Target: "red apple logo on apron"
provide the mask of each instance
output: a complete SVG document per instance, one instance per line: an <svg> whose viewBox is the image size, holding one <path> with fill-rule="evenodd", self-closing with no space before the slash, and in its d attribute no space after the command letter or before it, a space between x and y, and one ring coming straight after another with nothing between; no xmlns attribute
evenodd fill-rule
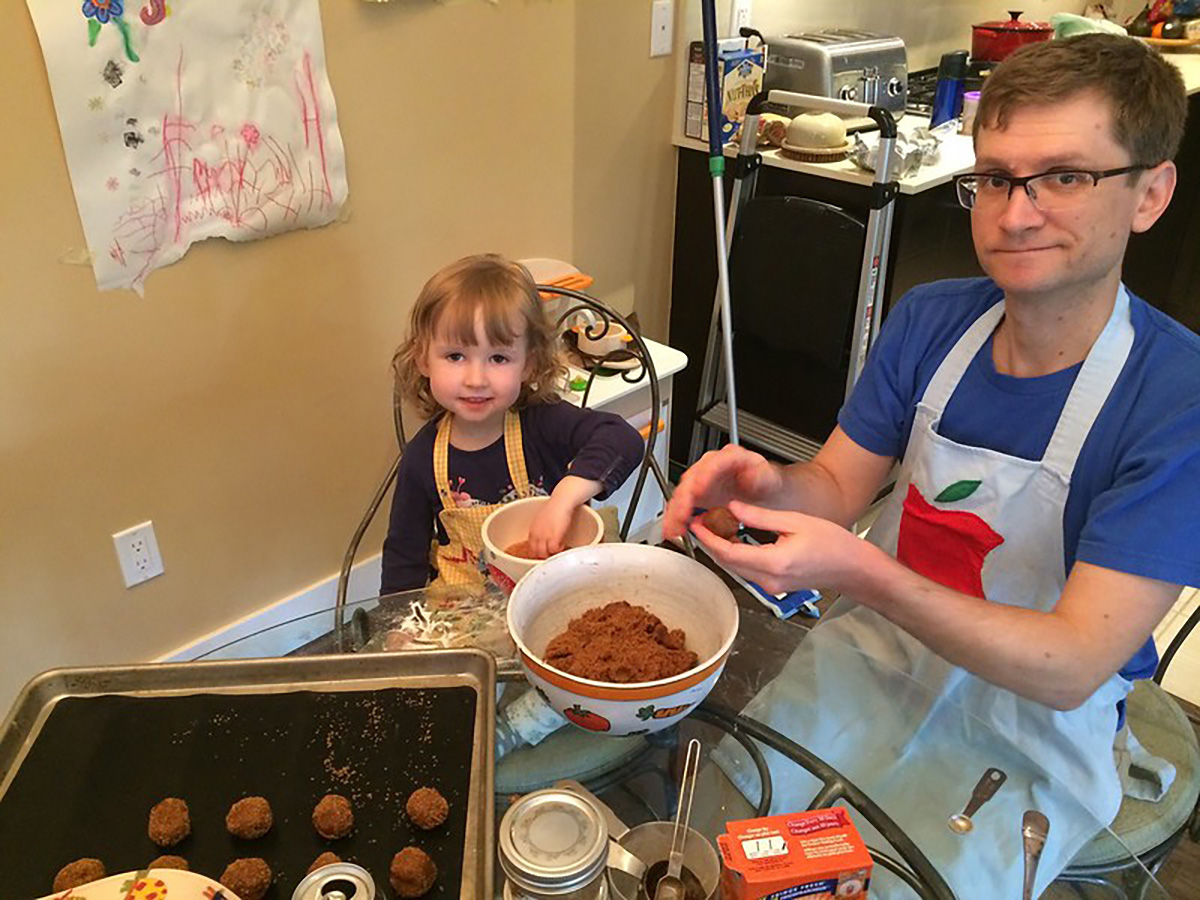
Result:
<svg viewBox="0 0 1200 900"><path fill-rule="evenodd" d="M985 556L1005 541L983 519L973 513L936 507L927 501L915 485L910 484L904 503L898 534L897 559L912 570L944 586L968 595L984 598L981 573ZM963 500L977 490L981 481L957 481L936 496L934 503L947 504Z"/></svg>

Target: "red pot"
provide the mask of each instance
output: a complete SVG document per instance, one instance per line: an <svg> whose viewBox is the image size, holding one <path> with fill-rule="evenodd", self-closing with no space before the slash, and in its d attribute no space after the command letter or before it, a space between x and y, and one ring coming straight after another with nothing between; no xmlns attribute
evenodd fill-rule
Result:
<svg viewBox="0 0 1200 900"><path fill-rule="evenodd" d="M1053 28L1049 23L1024 21L1020 19L1021 11L1009 11L1010 20L987 22L972 26L972 59L976 61L999 62L1018 49L1028 44L1049 40L1053 37Z"/></svg>

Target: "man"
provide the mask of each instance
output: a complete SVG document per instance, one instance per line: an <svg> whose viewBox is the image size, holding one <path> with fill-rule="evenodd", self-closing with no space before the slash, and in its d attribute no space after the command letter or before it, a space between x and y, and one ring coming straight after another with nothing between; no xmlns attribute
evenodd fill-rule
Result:
<svg viewBox="0 0 1200 900"><path fill-rule="evenodd" d="M1149 230L1171 200L1187 103L1181 77L1158 53L1127 37L1089 35L1036 45L1013 55L986 81L975 125L976 172L958 179L959 200L970 210L975 249L988 278L938 283L913 290L893 310L834 432L814 461L781 468L738 446L708 454L685 474L667 510L663 531L675 538L688 526L716 560L772 590L821 585L855 601L816 628L781 675L749 708L856 779L912 835L959 892L994 883L996 897L1020 891L1020 807L1043 809L1053 828L1039 879L1039 891L1118 810L1122 790L1111 752L1132 680L1152 674L1156 659L1151 634L1184 585L1200 582L1200 339L1125 290L1119 278L1129 234ZM1014 806L996 826L995 855L963 843L944 826L950 808L928 817L915 811L941 795L960 808L988 764L1024 770L996 795ZM727 504L744 524L779 533L778 542L760 548L721 540L691 518L693 508ZM965 752L973 739L963 720L983 721L1015 751L1004 765ZM865 542L848 530L884 486L897 460L896 484ZM863 743L889 746L901 774L885 773ZM920 686L925 701L894 700L903 679ZM808 798L784 788L777 810L801 809ZM893 728L850 721L872 713ZM943 697L961 714L947 725ZM872 706L871 689L894 696ZM994 753L995 739L974 748Z"/></svg>

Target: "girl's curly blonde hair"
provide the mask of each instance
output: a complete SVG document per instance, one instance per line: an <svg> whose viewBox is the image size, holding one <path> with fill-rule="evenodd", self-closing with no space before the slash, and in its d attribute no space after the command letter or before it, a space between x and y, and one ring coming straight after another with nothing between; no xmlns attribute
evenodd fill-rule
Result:
<svg viewBox="0 0 1200 900"><path fill-rule="evenodd" d="M557 385L565 373L551 324L531 276L524 267L497 254L481 254L462 258L435 273L424 286L411 313L408 335L395 352L392 364L399 391L428 418L442 409L431 393L429 379L420 372L419 363L424 359L434 335L440 332L454 342L469 346L476 345L475 322L480 311L486 337L492 344L509 345L524 333L528 367L516 408L559 400Z"/></svg>

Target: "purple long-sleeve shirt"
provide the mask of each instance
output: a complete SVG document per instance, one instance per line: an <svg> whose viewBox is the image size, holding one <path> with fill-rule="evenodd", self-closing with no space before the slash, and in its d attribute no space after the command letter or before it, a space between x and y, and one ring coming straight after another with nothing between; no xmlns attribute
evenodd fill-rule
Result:
<svg viewBox="0 0 1200 900"><path fill-rule="evenodd" d="M621 417L608 413L581 409L564 400L529 407L520 411L525 461L530 482L535 494L549 494L566 474L602 482L601 499L620 487L642 459L645 445L639 433ZM434 573L429 553L434 533L443 546L449 541L437 518L442 506L433 476L433 448L440 415L426 423L409 443L398 471L388 533L383 546L381 594L423 587ZM450 488L460 506L492 504L516 499L516 490L509 476L503 438L476 452L449 447Z"/></svg>

